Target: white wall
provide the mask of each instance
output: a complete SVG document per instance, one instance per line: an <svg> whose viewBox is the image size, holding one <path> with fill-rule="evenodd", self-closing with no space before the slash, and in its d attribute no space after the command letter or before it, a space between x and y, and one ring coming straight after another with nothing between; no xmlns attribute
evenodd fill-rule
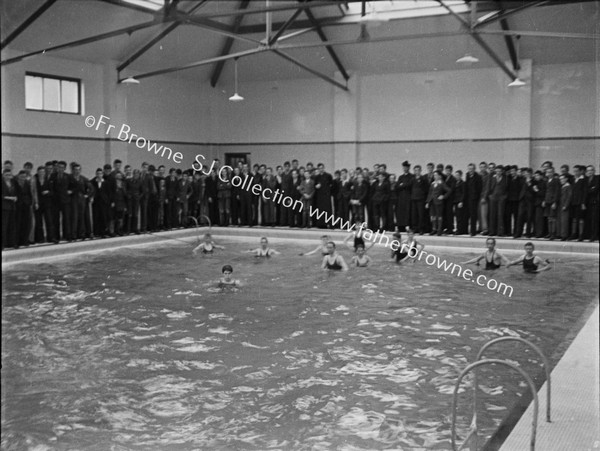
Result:
<svg viewBox="0 0 600 451"><path fill-rule="evenodd" d="M246 99L239 103L229 102L226 94L205 82L200 84L175 74L145 79L138 85L117 85L114 63L100 65L41 56L2 68L2 159L12 159L19 168L26 160L41 165L50 158L82 162L85 173L117 157L137 167L143 161L175 168L177 164L117 139L120 124L128 124L134 133L184 154L182 168L190 167L196 154L224 159L225 153L250 153L251 162L276 165L296 157L302 164L323 162L329 169L386 162L390 170L399 172L402 161L408 159L412 164L451 163L457 168L464 168L468 163L493 160L500 163L538 166L547 158L558 164L600 163L599 156L598 67L592 63L530 67L530 61L525 62L525 72L532 74L530 84L525 88L508 89L506 76L497 68L473 68L467 70L375 75L354 74L349 83L350 91L344 92L317 78L241 83L239 91ZM24 107L24 75L26 70L81 78L84 85L84 114L80 116L26 111ZM108 115L115 127L107 136L102 129L87 128L84 123L85 115Z"/></svg>

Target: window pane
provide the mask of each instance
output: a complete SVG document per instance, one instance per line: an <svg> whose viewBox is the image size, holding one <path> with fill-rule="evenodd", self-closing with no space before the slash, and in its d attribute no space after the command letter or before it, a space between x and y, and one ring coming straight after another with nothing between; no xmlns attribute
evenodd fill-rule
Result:
<svg viewBox="0 0 600 451"><path fill-rule="evenodd" d="M25 101L27 109L35 109L40 110L43 108L42 79L41 77L38 77L27 75L25 79Z"/></svg>
<svg viewBox="0 0 600 451"><path fill-rule="evenodd" d="M76 82L63 80L61 83L61 111L71 113L79 113L78 108L79 104L78 99L78 83Z"/></svg>
<svg viewBox="0 0 600 451"><path fill-rule="evenodd" d="M51 111L60 111L60 80L55 79L43 78L43 89L44 93L43 98L43 102L44 110Z"/></svg>

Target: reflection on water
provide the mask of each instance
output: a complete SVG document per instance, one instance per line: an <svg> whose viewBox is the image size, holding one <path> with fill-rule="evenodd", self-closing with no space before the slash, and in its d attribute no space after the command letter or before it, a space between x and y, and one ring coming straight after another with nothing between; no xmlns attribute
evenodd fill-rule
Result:
<svg viewBox="0 0 600 451"><path fill-rule="evenodd" d="M3 299L2 449L143 449L280 449L284 450L449 449L451 396L456 378L486 341L501 336L520 336L533 341L552 357L597 292L597 265L572 259L558 264L562 269L536 275L524 275L517 269L497 272L497 278L514 286L513 298L495 294L422 264L399 267L385 260L387 252L375 250L373 267L332 274L319 271L319 258L297 258L298 245L284 250L284 255L259 264L234 252L238 244L228 243L227 250L210 258L192 257L190 250L179 245L94 256L71 263L23 265L5 272ZM484 434L490 435L525 390L520 379L498 367L478 379L481 396L479 419ZM543 375L537 356L512 344L498 345L497 354L521 363L541 384ZM246 286L238 292L221 293L209 290L227 262ZM470 420L470 389L474 380L467 376L461 389L459 437L464 437ZM464 256L446 256L453 261L465 260Z"/></svg>

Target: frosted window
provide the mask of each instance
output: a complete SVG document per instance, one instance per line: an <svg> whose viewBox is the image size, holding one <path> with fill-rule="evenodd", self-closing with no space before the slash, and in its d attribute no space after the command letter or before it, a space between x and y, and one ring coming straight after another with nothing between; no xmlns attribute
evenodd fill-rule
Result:
<svg viewBox="0 0 600 451"><path fill-rule="evenodd" d="M43 79L40 77L38 77L27 75L25 79L25 101L27 109L43 110Z"/></svg>
<svg viewBox="0 0 600 451"><path fill-rule="evenodd" d="M60 80L56 79L44 78L43 81L43 109L47 111L60 111Z"/></svg>
<svg viewBox="0 0 600 451"><path fill-rule="evenodd" d="M61 111L69 113L79 113L79 85L77 82L62 80L61 83Z"/></svg>

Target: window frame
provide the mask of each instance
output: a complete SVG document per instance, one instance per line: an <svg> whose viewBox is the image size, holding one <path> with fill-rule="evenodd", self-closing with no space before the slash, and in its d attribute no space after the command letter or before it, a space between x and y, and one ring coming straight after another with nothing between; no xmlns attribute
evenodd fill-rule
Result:
<svg viewBox="0 0 600 451"><path fill-rule="evenodd" d="M26 111L31 111L49 113L53 113L73 115L83 115L82 106L82 80L77 78L64 76L52 75L35 72L26 71L24 79L25 89L25 107ZM50 110L44 109L43 100L44 90L42 81L42 109L28 108L26 100L27 94L26 90L27 76L56 80L60 82L65 81L77 83L77 112L73 112L58 110ZM60 98L60 106L62 109L62 83L59 83L60 90L59 94Z"/></svg>

